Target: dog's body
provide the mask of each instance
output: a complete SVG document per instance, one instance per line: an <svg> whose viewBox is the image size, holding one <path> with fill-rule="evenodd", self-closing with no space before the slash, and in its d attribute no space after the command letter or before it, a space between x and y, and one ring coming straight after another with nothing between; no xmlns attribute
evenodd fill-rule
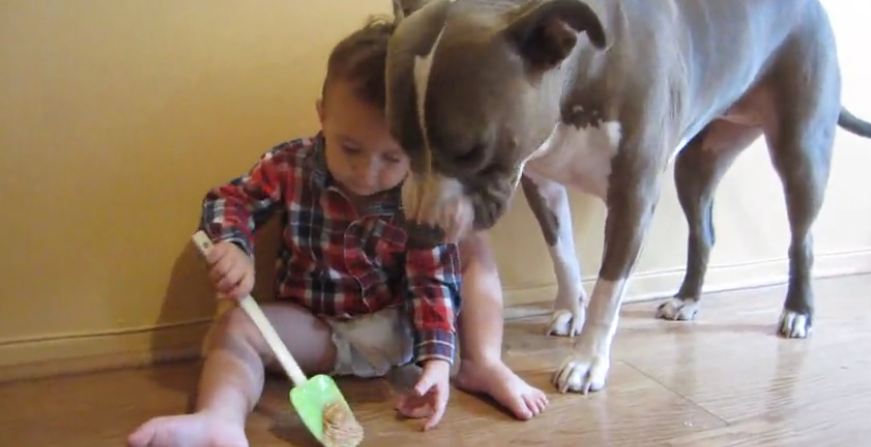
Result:
<svg viewBox="0 0 871 447"><path fill-rule="evenodd" d="M612 1L432 0L406 9L388 54L388 116L395 133L412 156L414 173L405 185L404 200L407 214L455 233L474 227L489 228L499 217L521 178L525 194L541 225L552 254L559 290L549 331L558 335L580 334L575 354L558 370L554 380L559 389L586 392L604 387L625 282L638 254L659 195L660 175L675 156L675 181L690 230L686 278L677 296L659 307L658 316L670 319L694 319L713 238L712 197L718 182L738 154L760 135L765 135L774 165L783 182L792 234L790 283L778 332L787 337L804 338L812 328L813 304L810 277L812 254L810 229L822 203L828 172L836 124L871 138L871 126L841 109L840 77L834 41L825 13L817 0L636 0ZM602 197L608 207L604 260L587 309L574 250L565 184Z"/></svg>

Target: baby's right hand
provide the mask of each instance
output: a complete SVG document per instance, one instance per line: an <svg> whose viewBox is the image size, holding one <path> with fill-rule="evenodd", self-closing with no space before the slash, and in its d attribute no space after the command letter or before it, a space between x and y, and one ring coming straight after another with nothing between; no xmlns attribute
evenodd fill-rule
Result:
<svg viewBox="0 0 871 447"><path fill-rule="evenodd" d="M239 300L250 294L253 288L255 276L253 260L240 248L234 243L227 241L217 242L204 256L209 266L209 275L218 293L218 298Z"/></svg>

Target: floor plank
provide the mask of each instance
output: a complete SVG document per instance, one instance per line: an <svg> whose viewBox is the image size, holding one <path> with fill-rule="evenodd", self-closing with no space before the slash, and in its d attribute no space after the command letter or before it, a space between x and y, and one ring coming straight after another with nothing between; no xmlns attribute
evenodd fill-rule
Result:
<svg viewBox="0 0 871 447"><path fill-rule="evenodd" d="M656 303L637 303L624 307L607 390L590 396L560 395L549 386L550 373L571 351L571 340L543 336L543 317L526 318L509 322L506 328L505 358L522 376L549 392L551 407L544 415L528 423L519 423L484 399L455 390L444 421L438 430L421 435L415 421L399 420L391 407L395 392L413 379L413 369L399 370L386 380L340 380L340 385L366 428L366 445L461 446L475 444L512 445L676 445L863 445L871 435L871 381L868 377L871 362L871 275L817 281L818 313L815 332L807 341L784 340L773 335L784 287L715 294L706 297L700 320L692 323L663 322L651 319ZM118 446L133 427L152 416L187 411L199 368L195 363L183 363L148 369L116 371L69 377L8 383L0 386L0 446ZM253 446L314 445L287 402L288 381L271 379L256 413L249 419L248 434Z"/></svg>

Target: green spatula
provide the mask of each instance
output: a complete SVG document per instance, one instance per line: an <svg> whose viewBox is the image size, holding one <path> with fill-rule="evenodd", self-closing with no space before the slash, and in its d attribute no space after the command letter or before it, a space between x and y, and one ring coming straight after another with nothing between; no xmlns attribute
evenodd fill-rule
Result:
<svg viewBox="0 0 871 447"><path fill-rule="evenodd" d="M346 430L348 424L353 424L350 428L359 427L345 399L332 378L325 375L316 375L308 380L252 296L248 295L239 302L240 306L252 320L261 333L287 375L295 385L289 393L291 403L308 429L319 442L326 445L335 444L335 435L325 434L325 409L331 407L330 416L338 420L326 423L328 427L334 424L344 425L339 431ZM192 240L203 255L213 247L211 240L202 230L193 235ZM360 440L349 444L356 445ZM360 428L360 439L362 433Z"/></svg>

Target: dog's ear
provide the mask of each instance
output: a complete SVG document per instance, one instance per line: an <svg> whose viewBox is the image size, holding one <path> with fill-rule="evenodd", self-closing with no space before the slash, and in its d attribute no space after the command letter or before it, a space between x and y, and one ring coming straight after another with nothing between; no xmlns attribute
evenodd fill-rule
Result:
<svg viewBox="0 0 871 447"><path fill-rule="evenodd" d="M517 10L505 31L508 38L516 45L519 52L536 68L550 68L556 66L568 56L576 45L578 32L585 32L594 46L601 49L606 46L606 36L601 22L595 12L584 2L577 0L552 0Z"/></svg>
<svg viewBox="0 0 871 447"><path fill-rule="evenodd" d="M420 9L427 4L430 0L392 0L394 16L397 23L414 12Z"/></svg>

